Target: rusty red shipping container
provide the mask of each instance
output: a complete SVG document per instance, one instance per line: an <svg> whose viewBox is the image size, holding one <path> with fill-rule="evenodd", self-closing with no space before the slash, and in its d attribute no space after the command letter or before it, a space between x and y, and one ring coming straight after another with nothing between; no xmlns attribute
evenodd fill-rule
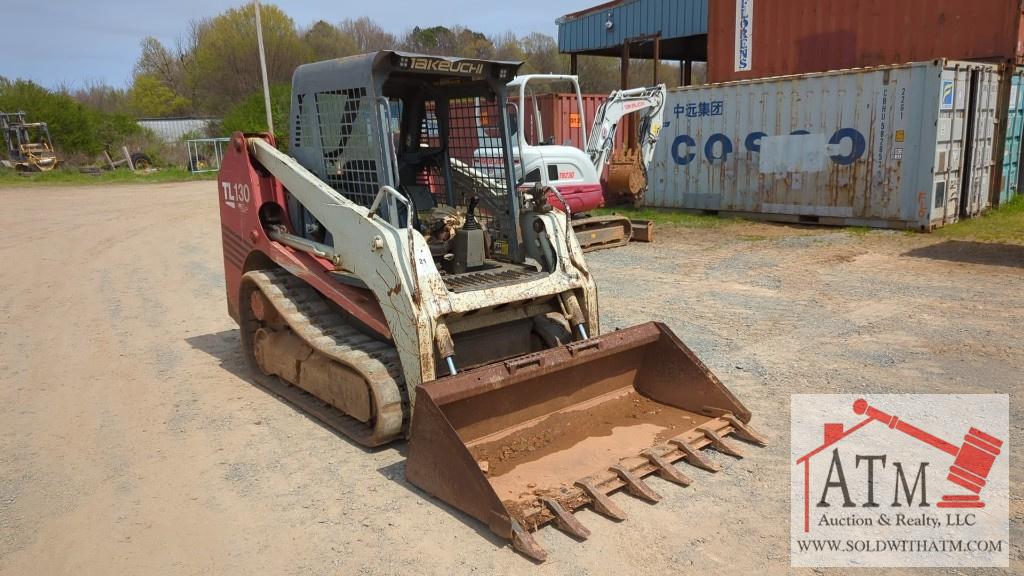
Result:
<svg viewBox="0 0 1024 576"><path fill-rule="evenodd" d="M945 58L986 61L999 63L1020 62L1024 50L1021 0L719 0L709 2L708 79L717 82L807 73Z"/></svg>
<svg viewBox="0 0 1024 576"><path fill-rule="evenodd" d="M583 125L585 137L588 137L598 109L607 99L607 95L597 94L583 94L585 120L580 120L576 95L571 93L550 93L537 96L537 105L541 118L541 128L544 139L559 145L567 144L583 149L586 143L580 141L580 123L585 121ZM529 143L539 145L532 106L527 105L525 119L527 126L524 133ZM622 149L625 130L617 130L615 148Z"/></svg>

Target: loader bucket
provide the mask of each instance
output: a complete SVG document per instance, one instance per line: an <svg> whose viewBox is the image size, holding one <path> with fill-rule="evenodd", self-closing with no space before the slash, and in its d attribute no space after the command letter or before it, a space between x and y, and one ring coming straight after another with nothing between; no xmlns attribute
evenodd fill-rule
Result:
<svg viewBox="0 0 1024 576"><path fill-rule="evenodd" d="M700 452L706 445L738 458L743 451L723 437L730 435L763 446L766 440L746 426L751 414L665 325L651 322L598 337L492 364L418 386L405 473L409 481L454 507L487 524L493 532L513 542L515 549L540 562L547 555L530 533L550 521L580 540L590 533L571 512L589 504L599 513L620 521L625 515L608 495L621 488L650 502L661 498L642 479L653 473L678 484L687 485L691 482L673 463L680 460L716 472L719 466Z"/></svg>

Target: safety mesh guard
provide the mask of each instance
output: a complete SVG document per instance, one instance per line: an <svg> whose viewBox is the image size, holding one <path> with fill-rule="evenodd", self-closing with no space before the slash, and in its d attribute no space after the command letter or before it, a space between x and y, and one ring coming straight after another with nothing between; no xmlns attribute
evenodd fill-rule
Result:
<svg viewBox="0 0 1024 576"><path fill-rule="evenodd" d="M492 239L492 251L501 256L509 256L508 234L513 233L515 228L510 220L508 192L510 186L504 158L487 149L487 142L500 141L501 127L499 123L498 107L495 98L466 98L450 100L448 114L448 153L452 187L457 205L465 206L471 197L479 197L478 219L488 230Z"/></svg>
<svg viewBox="0 0 1024 576"><path fill-rule="evenodd" d="M367 95L366 87L315 93L316 120L319 126L325 182L350 200L363 206L370 206L380 187L379 161L380 149L377 132L373 128L375 122L373 101Z"/></svg>

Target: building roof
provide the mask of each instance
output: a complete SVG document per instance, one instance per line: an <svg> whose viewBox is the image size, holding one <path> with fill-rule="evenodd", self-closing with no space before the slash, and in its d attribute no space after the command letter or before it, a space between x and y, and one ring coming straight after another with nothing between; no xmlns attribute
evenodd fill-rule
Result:
<svg viewBox="0 0 1024 576"><path fill-rule="evenodd" d="M566 21L574 19L617 6L632 0L612 0L596 6L589 7L579 11L564 15L556 20L556 24L561 24Z"/></svg>
<svg viewBox="0 0 1024 576"><path fill-rule="evenodd" d="M618 56L625 41L634 39L659 37L661 58L668 59L706 60L708 23L708 0L614 0L557 18L559 51L566 53ZM630 57L653 58L653 41L638 45L631 45Z"/></svg>

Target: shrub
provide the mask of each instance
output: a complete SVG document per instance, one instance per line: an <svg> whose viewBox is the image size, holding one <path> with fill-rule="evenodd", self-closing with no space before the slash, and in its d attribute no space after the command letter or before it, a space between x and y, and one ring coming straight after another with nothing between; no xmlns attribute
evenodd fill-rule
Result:
<svg viewBox="0 0 1024 576"><path fill-rule="evenodd" d="M230 109L223 119L221 123L224 134L231 134L237 131L250 132L266 132L266 118L263 91L257 91ZM271 87L271 107L274 125L274 134L278 147L283 150L287 148L289 129L289 113L291 101L290 85L279 84Z"/></svg>
<svg viewBox="0 0 1024 576"><path fill-rule="evenodd" d="M47 122L55 148L65 155L95 155L101 153L103 149L120 147L128 136L140 134L142 129L130 116L123 114L108 114L85 106L64 92L53 92L31 81L21 80L11 81L0 78L0 111L11 112L25 112L29 122Z"/></svg>

